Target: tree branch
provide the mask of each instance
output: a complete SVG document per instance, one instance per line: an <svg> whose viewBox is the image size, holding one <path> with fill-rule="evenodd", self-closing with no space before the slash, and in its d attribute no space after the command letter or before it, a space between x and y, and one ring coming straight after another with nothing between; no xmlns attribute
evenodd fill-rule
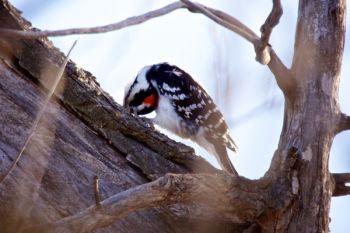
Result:
<svg viewBox="0 0 350 233"><path fill-rule="evenodd" d="M278 85L286 96L292 97L293 93L292 91L295 85L295 80L292 76L290 71L283 63L274 51L268 44L268 41L273 27L277 25L282 14L283 13L280 1L274 0L273 8L268 18L262 27L262 37L261 39L249 28L238 20L224 12L204 6L200 4L192 2L188 0L180 0L186 4L189 10L196 13L202 13L217 23L241 36L253 44L256 52L256 60L262 64L266 65L267 63L269 68L275 77Z"/></svg>
<svg viewBox="0 0 350 233"><path fill-rule="evenodd" d="M210 208L220 213L225 218L238 222L255 219L265 208L266 193L256 188L255 182L241 178L239 179L231 176L225 173L211 175L207 174L198 174L194 175L186 174L182 175L168 174L152 182L141 185L135 187L112 196L101 202L100 208L94 205L83 211L73 216L65 218L55 222L26 229L24 232L89 232L95 229L107 226L124 217L128 214L136 210L144 208L183 203L204 203Z"/></svg>
<svg viewBox="0 0 350 233"><path fill-rule="evenodd" d="M141 15L128 18L119 22L103 26L87 28L76 28L60 30L28 31L21 31L9 29L0 29L0 36L14 36L33 39L43 37L72 35L77 34L90 34L103 33L117 30L142 23L154 18L164 15L181 8L187 8L192 12L201 13L208 17L217 23L241 36L253 44L257 55L256 60L264 65L268 64L269 68L274 75L278 85L287 97L291 92L289 90L293 89L295 82L289 70L278 57L271 47L267 46L269 37L273 27L277 24L282 12L280 1L275 0L273 8L268 18L262 27L262 40L249 28L238 20L224 12L187 0L182 0L158 9Z"/></svg>
<svg viewBox="0 0 350 233"><path fill-rule="evenodd" d="M270 13L265 22L261 27L260 32L261 30L261 38L259 42L255 46L256 54L257 54L256 58L259 62L263 64L267 64L270 62L269 49L270 45L269 44L270 35L271 35L273 27L274 27L278 24L281 17L283 13L282 4L281 6L280 0L273 0L273 7Z"/></svg>
<svg viewBox="0 0 350 233"><path fill-rule="evenodd" d="M348 183L350 183L350 173L333 173L332 175L334 182L333 196L341 196L350 195L350 186L345 185Z"/></svg>
<svg viewBox="0 0 350 233"><path fill-rule="evenodd" d="M295 80L292 76L290 71L283 63L270 46L269 42L273 27L277 26L283 13L283 9L280 0L273 0L273 6L271 11L264 24L260 27L261 35L261 39L255 43L256 60L263 64L268 64L269 67L272 73L275 75L278 86L280 87L284 94L290 97L294 95Z"/></svg>
<svg viewBox="0 0 350 233"><path fill-rule="evenodd" d="M258 180L249 180L243 177L235 177L225 172L221 172L214 174L168 174L152 182L140 185L112 196L101 202L99 206L93 205L79 213L54 222L27 228L23 233L35 232L40 233L48 232L52 233L65 232L89 232L99 228L108 226L132 212L140 209L153 207L166 206L174 204L202 204L208 209L216 215L233 223L253 222L258 221L259 217L264 215L265 211L279 211L286 206L290 204L294 196L298 191L295 185L297 177L296 167L299 152L293 147L277 155L276 160L273 161L273 165L264 177Z"/></svg>
<svg viewBox="0 0 350 233"><path fill-rule="evenodd" d="M130 17L126 19L119 22L102 26L82 28L75 28L59 30L54 30L32 31L21 31L10 29L0 29L0 36L14 36L32 39L43 37L58 36L74 35L79 34L93 34L109 32L140 24L154 18L165 15L173 11L184 7L184 4L179 1L165 6L156 10L151 11L141 15Z"/></svg>
<svg viewBox="0 0 350 233"><path fill-rule="evenodd" d="M336 126L336 133L339 133L346 130L350 130L350 116L346 115L348 114L341 113L339 116L339 120L337 125Z"/></svg>
<svg viewBox="0 0 350 233"><path fill-rule="evenodd" d="M253 31L243 24L238 20L231 16L221 11L210 8L200 4L199 3L195 3L188 0L181 0L182 2L186 4L187 8L192 12L197 13L201 13L211 19L215 22L228 29L236 33L244 38L250 42L254 44L259 40L259 38Z"/></svg>

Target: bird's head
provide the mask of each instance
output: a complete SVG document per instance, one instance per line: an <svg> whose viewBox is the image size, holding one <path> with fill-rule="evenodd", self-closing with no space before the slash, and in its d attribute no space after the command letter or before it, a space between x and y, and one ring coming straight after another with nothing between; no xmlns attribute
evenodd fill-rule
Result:
<svg viewBox="0 0 350 233"><path fill-rule="evenodd" d="M130 84L126 86L125 90L124 101L123 106L128 109L131 113L139 115L144 115L150 113L156 109L158 105L159 96L157 90L152 84L150 80L147 75L152 67L153 66L146 66L140 70L136 77Z"/></svg>

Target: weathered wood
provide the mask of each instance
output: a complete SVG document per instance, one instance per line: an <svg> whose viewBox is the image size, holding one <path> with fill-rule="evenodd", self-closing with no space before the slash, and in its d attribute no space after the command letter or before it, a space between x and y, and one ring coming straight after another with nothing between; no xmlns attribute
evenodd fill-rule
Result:
<svg viewBox="0 0 350 233"><path fill-rule="evenodd" d="M253 181L240 177L234 178L219 172L195 154L192 149L171 140L155 131L149 121L129 115L102 90L92 75L78 68L71 62L67 67L66 76L56 97L51 103L32 142L15 171L0 187L0 229L6 232L19 232L25 228L30 232L32 228L39 231L70 232L96 229L107 226L126 214L139 208L161 206L177 203L189 204L156 209L138 210L106 229L101 229L97 232L280 232L328 232L330 197L338 192L349 192L343 181L348 179L348 175L332 176L328 170L328 156L334 136L349 127L348 117L339 110L338 95L339 75L344 46L345 24L345 0L330 0L319 3L309 0L300 0L293 66L289 71L271 50L272 59L269 66L285 96L285 119L278 148L275 153L269 169L263 178ZM9 166L34 117L55 73L63 60L63 55L46 40L26 40L0 37L0 69L1 73L0 96L0 113L3 117L0 122L3 127L0 137L1 172ZM0 27L30 30L30 25L4 0L0 9ZM101 205L112 217L106 216L99 206L95 206L93 181L96 174L101 178L100 194L102 199ZM179 173L198 172L215 174L183 175L163 175L169 171ZM82 220L92 218L94 214L101 214L86 225ZM156 181L135 187L159 177ZM119 205L118 200L131 205ZM193 194L196 198L186 199ZM214 12L213 18L220 17ZM205 206L200 206L205 198Z"/></svg>
<svg viewBox="0 0 350 233"><path fill-rule="evenodd" d="M300 194L298 199L291 206L287 213L283 213L284 217L279 217L276 223L277 232L328 232L329 218L329 210L333 186L328 167L329 156L332 143L338 127L340 110L338 96L340 73L344 48L345 26L345 8L346 2L342 0L315 1L309 0L300 0L293 62L291 70L296 83L294 99L286 99L284 122L279 144L279 149L291 145L297 147L302 153L302 159L299 171L299 180Z"/></svg>
<svg viewBox="0 0 350 233"><path fill-rule="evenodd" d="M93 76L89 73L76 67L71 61L66 70L66 74L53 101L49 105L31 142L15 170L0 187L0 232L19 232L26 227L55 220L75 214L94 203L94 176L98 175L100 179L100 192L102 200L112 195L160 176L170 171L178 173L191 172L216 172L214 168L203 159L195 155L193 149L173 141L152 129L147 121L130 116L101 89ZM0 128L0 174L4 174L10 165L24 140L49 87L51 78L56 75L64 56L46 40L28 40L0 38ZM185 215L178 216L167 209L151 209L138 211L113 225L95 232L160 232L191 232L202 220L185 219ZM0 1L0 27L29 30L31 27L7 1ZM228 226L224 220L222 226ZM206 218L206 222L211 222Z"/></svg>

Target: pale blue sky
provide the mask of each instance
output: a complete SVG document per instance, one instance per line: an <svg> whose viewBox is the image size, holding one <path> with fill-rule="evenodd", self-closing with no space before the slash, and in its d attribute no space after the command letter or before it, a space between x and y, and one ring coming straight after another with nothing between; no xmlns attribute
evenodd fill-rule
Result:
<svg viewBox="0 0 350 233"><path fill-rule="evenodd" d="M283 98L270 71L255 61L254 49L248 42L199 14L193 14L185 10L179 10L168 15L147 22L143 24L107 34L61 37L52 39L55 45L65 53L76 38L80 39L70 58L79 65L94 74L101 85L118 103L122 103L124 88L128 80L132 79L143 66L164 61L177 65L190 73L214 98L228 121L232 135L239 147L239 153L229 155L239 173L250 178L260 178L269 166L272 155L277 146L283 119ZM168 0L132 0L128 1L116 0L103 0L99 1L89 0L10 0L34 26L40 29L56 29L95 26L113 23L134 15L144 13L172 2ZM211 1L207 0L198 2L226 11L242 21L257 33L270 10L272 1L261 0L249 1L233 1L227 0ZM284 5L284 13L280 23L273 32L270 43L288 67L291 63L294 45L294 35L297 13L297 0L285 0ZM332 149L329 169L333 172L345 172L350 170L350 131L337 136ZM350 205L350 197L332 198L331 221L331 231L337 233L350 232L348 220ZM343 111L350 114L349 94L350 80L350 67L346 65L350 59L350 47L346 44L340 91L340 103ZM202 149L188 141L180 141L195 147L197 153L203 156L217 166L216 160ZM224 80L229 80L231 88L229 97L225 99L220 94L227 84ZM170 135L177 140L181 140L173 135ZM350 21L348 16L347 25Z"/></svg>

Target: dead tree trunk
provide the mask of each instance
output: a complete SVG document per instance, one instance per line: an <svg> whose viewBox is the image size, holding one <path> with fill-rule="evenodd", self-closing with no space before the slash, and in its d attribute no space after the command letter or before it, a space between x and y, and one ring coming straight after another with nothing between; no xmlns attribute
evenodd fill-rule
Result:
<svg viewBox="0 0 350 233"><path fill-rule="evenodd" d="M146 121L131 116L106 93L101 89L93 76L89 73L76 67L71 61L66 68L66 73L54 98L48 107L28 147L15 169L0 185L0 233L20 232L29 226L50 222L75 214L95 203L94 194L94 176L98 175L100 182L100 194L102 201L112 195L140 184L150 181L167 173L212 172L217 170L195 154L192 149L171 140L154 130ZM31 40L1 37L0 44L0 177L5 175L24 141L47 92L62 63L64 56L46 40ZM166 208L159 208L139 211L108 227L94 232L160 232L192 232L196 232L196 226L204 224L209 228L204 232L215 232L215 222L221 222L221 229L226 227L229 222L221 221L214 215L206 214L213 219L206 224L202 219L192 220L185 218L188 208L179 206L171 211ZM31 27L7 1L0 1L0 27L28 31Z"/></svg>
<svg viewBox="0 0 350 233"><path fill-rule="evenodd" d="M345 1L335 1L331 0L318 2L309 0L300 0L299 5L299 15L297 25L293 64L291 69L292 77L295 81L295 85L290 90L285 102L285 110L284 123L279 144L280 149L291 145L302 151L302 157L298 171L300 193L291 206L276 222L280 232L328 232L329 210L333 187L328 167L329 156L332 142L338 131L339 123L341 117L338 99L338 93L345 34Z"/></svg>
<svg viewBox="0 0 350 233"><path fill-rule="evenodd" d="M332 196L350 194L350 188L344 185L350 181L350 174L330 174L328 170L328 159L333 139L337 133L350 129L350 117L340 112L338 100L338 91L345 33L345 0L329 0L318 2L307 0L300 0L293 65L288 70L271 49L267 60L268 41L272 28L263 27L261 39L230 16L222 12L184 0L171 5L171 11L182 7L204 14L218 23L240 34L254 44L260 62L268 65L285 97L285 110L284 123L278 147L272 159L271 165L265 176L258 180L248 180L243 177L233 177L212 167L194 154L192 149L174 142L155 131L147 121L129 115L100 88L92 75L69 63L58 93L46 111L46 116L41 122L31 143L14 171L6 176L7 170L20 146L50 84L50 77L56 73L64 57L47 40L14 38L5 36L0 38L0 68L1 72L0 93L0 125L2 129L0 135L1 176L8 178L0 184L0 232L106 232L273 232L328 232L330 200ZM0 27L21 30L31 30L30 26L7 1L2 0L0 8ZM274 8L265 25L276 24L282 11L279 1L274 1ZM100 177L100 201L94 199L94 175Z"/></svg>

